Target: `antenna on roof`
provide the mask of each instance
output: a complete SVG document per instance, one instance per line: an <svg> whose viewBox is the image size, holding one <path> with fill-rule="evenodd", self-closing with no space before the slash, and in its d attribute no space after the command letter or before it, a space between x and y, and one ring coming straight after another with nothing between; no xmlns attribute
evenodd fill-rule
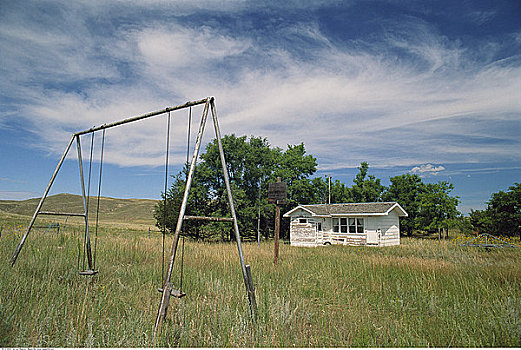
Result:
<svg viewBox="0 0 521 350"><path fill-rule="evenodd" d="M331 204L331 174L329 174L328 177L328 195L329 193L328 200L328 204Z"/></svg>

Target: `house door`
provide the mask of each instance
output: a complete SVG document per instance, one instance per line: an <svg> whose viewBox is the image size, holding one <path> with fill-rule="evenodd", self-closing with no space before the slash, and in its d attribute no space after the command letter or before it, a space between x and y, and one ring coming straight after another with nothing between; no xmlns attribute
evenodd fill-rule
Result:
<svg viewBox="0 0 521 350"><path fill-rule="evenodd" d="M378 230L368 230L366 231L367 233L366 244L378 245L379 243L379 237Z"/></svg>

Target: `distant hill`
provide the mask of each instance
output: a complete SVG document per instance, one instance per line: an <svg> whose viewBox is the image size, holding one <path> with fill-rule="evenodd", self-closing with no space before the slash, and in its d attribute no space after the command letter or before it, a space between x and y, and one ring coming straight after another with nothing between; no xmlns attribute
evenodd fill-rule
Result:
<svg viewBox="0 0 521 350"><path fill-rule="evenodd" d="M120 199L105 197L101 197L100 202L99 221L106 223L121 223L130 224L155 225L155 220L153 216L156 200L142 199ZM47 197L41 210L45 211L75 213L84 213L82 197L78 195L66 194L59 194ZM28 216L32 216L39 202L40 198L17 201L13 200L0 200L0 212ZM97 197L90 197L89 202L89 220L95 220L97 202Z"/></svg>

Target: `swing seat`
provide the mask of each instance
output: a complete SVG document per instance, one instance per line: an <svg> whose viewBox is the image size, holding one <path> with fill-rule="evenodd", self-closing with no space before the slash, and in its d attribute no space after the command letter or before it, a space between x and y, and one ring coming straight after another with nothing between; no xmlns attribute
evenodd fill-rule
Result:
<svg viewBox="0 0 521 350"><path fill-rule="evenodd" d="M79 275L90 276L94 275L98 273L98 270L86 270L84 271L79 271Z"/></svg>
<svg viewBox="0 0 521 350"><path fill-rule="evenodd" d="M187 294L179 290L172 289L170 293L170 295L177 298L181 298L185 296ZM158 288L158 291L161 293L163 293L163 288Z"/></svg>

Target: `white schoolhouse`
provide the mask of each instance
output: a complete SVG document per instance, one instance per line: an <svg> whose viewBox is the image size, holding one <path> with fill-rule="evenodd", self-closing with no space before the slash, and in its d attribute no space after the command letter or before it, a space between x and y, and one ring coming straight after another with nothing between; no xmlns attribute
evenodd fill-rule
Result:
<svg viewBox="0 0 521 350"><path fill-rule="evenodd" d="M312 247L331 244L354 245L389 246L400 244L400 231L399 218L408 216L405 210L396 202L376 202L370 203L321 204L315 205L300 205L286 213L282 216L290 218L290 243L294 246L308 246Z"/></svg>

